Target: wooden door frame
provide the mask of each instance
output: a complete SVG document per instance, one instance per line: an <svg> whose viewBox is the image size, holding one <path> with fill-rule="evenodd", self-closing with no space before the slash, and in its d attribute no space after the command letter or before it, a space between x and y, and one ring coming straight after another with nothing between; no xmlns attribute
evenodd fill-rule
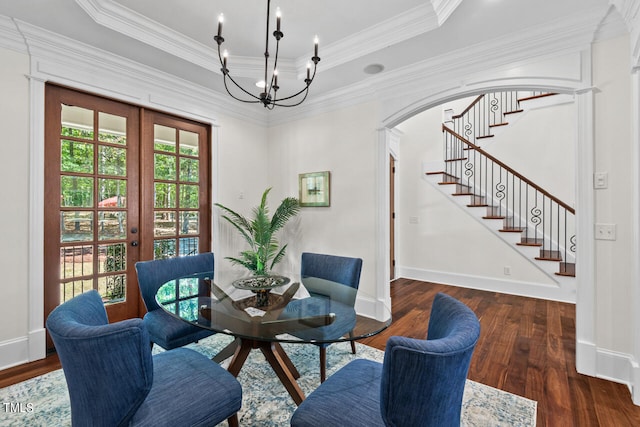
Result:
<svg viewBox="0 0 640 427"><path fill-rule="evenodd" d="M71 88L47 83L44 87L44 154L45 170L44 175L45 189L43 224L43 231L53 227L58 230L58 239L44 239L43 244L43 304L44 320L59 303L59 288L52 290L47 284L54 277L59 281L59 254L56 261L48 260L47 256L58 253L59 235L59 218L55 215L45 215L53 210L59 210L60 206L47 199L46 194L52 191L50 187L52 183L59 194L59 171L53 181L47 171L54 170L53 163L59 169L60 153L50 153L49 138L60 139L60 114L62 101L67 101L71 104L111 113L121 108L130 112L133 119L127 119L127 138L139 148L133 162L137 167L130 168L138 185L128 191L135 204L136 215L128 217L127 228L128 249L136 248L129 258L127 281L127 291L131 298L131 309L117 315L109 313L109 317L115 319L119 317L142 317L146 311L143 301L140 295L135 272L133 267L138 260L153 259L153 243L146 245L130 246L133 240L140 241L146 230L153 238L153 228L148 230L149 225L143 215L148 215L149 208L153 216L153 191L145 192L139 191L144 185L148 185L148 175L153 181L153 143L150 151L143 149L145 143L143 138L150 136L153 142L153 134L145 134L145 121L150 117L160 118L161 123L198 133L200 137L200 184L199 211L205 213L200 220L199 252L209 251L212 245L211 238L212 169L211 171L212 131L210 123L202 123L172 114L160 112L125 102ZM106 111L104 107L97 109L98 105L106 105L115 109ZM47 334L47 347L52 347L51 341ZM134 227L138 229L138 233L131 233ZM113 311L112 307L107 307L108 312ZM152 159L149 164L149 151Z"/></svg>
<svg viewBox="0 0 640 427"><path fill-rule="evenodd" d="M212 174L211 167L211 125L202 123L158 111L141 108L141 141L154 141L154 124L158 124L192 132L199 134L199 157L200 161L199 174L200 191L199 196L199 212L206 212L208 221L200 220L199 252L211 251L211 237L212 191L211 178ZM154 205L153 192L143 193L141 195L141 236L146 236L145 241L140 241L140 260L150 260L154 258L153 237L153 223ZM154 179L154 154L153 145L142 147L140 155L141 188L152 188Z"/></svg>
<svg viewBox="0 0 640 427"><path fill-rule="evenodd" d="M105 112L127 117L127 166L127 181L136 185L127 186L128 195L127 208L127 243L133 240L131 229L138 226L139 168L135 166L139 164L138 148L140 144L140 127L138 107L118 101L48 83L45 87L45 201L44 212L60 211L60 206L53 197L46 196L60 193L59 168L60 159L59 142L61 135L61 104L77 105L99 112ZM55 286L60 280L59 250L60 234L59 216L44 214L45 239L43 243L44 267L44 319L60 303L59 286ZM135 272L127 265L127 286L126 293L132 298L125 304L115 304L107 306L108 315L115 319L135 317L139 311L139 294ZM127 263L135 263L138 258L137 248L128 245Z"/></svg>

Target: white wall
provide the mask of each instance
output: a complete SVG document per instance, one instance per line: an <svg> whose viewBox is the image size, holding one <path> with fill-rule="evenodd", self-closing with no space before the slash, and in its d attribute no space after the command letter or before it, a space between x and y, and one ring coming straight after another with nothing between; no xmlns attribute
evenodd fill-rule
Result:
<svg viewBox="0 0 640 427"><path fill-rule="evenodd" d="M251 209L258 205L263 192L266 188L268 166L267 157L267 133L266 128L260 125L245 122L229 116L219 116L219 127L213 131L218 131L217 143L214 137L213 164L215 168L212 172L213 180L213 203L219 203L245 215L250 215ZM236 268L223 256L234 256L242 250L246 249L244 240L239 236L238 232L225 221L220 218L220 210L214 206L212 210L213 216L213 250L216 256L216 273L224 274Z"/></svg>
<svg viewBox="0 0 640 427"><path fill-rule="evenodd" d="M527 110L518 117L511 115L508 119L512 124L498 129L494 141L488 143L486 149L519 172L572 207L575 202L575 181L576 111L574 103L567 103L532 109L526 101L521 106ZM545 98L551 102L553 98Z"/></svg>
<svg viewBox="0 0 640 427"><path fill-rule="evenodd" d="M28 226L29 168L29 91L27 75L29 71L29 57L25 54L0 48L0 91L3 99L0 103L0 128L3 136L0 145L0 173L2 208L0 212L0 233L2 241L0 248L0 270L3 276L0 286L0 345L10 341L26 339L28 324L28 258L29 230ZM0 354L0 367L6 359L17 355Z"/></svg>
<svg viewBox="0 0 640 427"><path fill-rule="evenodd" d="M375 273L377 265L374 234L376 227L376 130L378 123L378 107L376 103L367 103L275 127L269 129L269 181L273 188L274 203L286 196L298 196L298 174L310 172L331 171L331 207L302 207L299 222L289 234L289 264L294 272L299 272L299 254L304 251L315 252L363 258L363 266L360 285L362 294L375 295Z"/></svg>

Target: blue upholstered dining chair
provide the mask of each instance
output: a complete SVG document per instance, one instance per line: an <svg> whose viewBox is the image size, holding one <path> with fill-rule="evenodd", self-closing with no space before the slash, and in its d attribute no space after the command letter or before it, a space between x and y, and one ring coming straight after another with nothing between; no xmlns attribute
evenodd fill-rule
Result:
<svg viewBox="0 0 640 427"><path fill-rule="evenodd" d="M230 425L238 426L237 413L241 406L242 393L240 384L230 373L200 353L186 348L175 349L152 356L148 333L142 320L135 318L110 324L101 298L97 291L91 290L68 301L54 309L48 317L46 325L55 345L65 376L70 397L72 426L157 426L161 425L190 426L211 426L227 419Z"/></svg>
<svg viewBox="0 0 640 427"><path fill-rule="evenodd" d="M312 297L321 303L323 297L327 296L328 290L322 288L322 282L318 282L318 286L313 286L315 282L311 281L305 281L305 278L317 278L322 279L358 289L363 259L305 252L301 256L301 271L302 281ZM316 331L312 330L295 333L296 336L321 332L325 334L335 331L338 338L351 330L342 326L353 316L353 324L355 324L355 311L352 310L355 303L355 293L350 293L351 298L342 302L350 308L350 312L340 317L340 323L324 327L324 331ZM325 343L318 343L320 356L320 379L323 383L326 378L326 349L329 344ZM288 304L287 309L294 309L296 303L307 303L307 300ZM355 344L351 340L352 353L356 353Z"/></svg>
<svg viewBox="0 0 640 427"><path fill-rule="evenodd" d="M291 425L295 427L306 427L326 425L363 427L384 426L410 426L459 427L463 394L471 358L480 334L480 325L477 317L466 305L447 295L440 293L435 296L431 311L426 340L394 336L387 341L383 363L361 359L354 360L334 374L307 397L292 416Z"/></svg>
<svg viewBox="0 0 640 427"><path fill-rule="evenodd" d="M197 341L213 334L214 332L187 323L169 314L160 307L155 299L157 291L163 284L172 279L194 273L214 271L214 253L208 252L195 255L165 259L137 262L135 266L137 274L140 291L147 310L143 318L146 327L148 331L152 342L167 350L183 346Z"/></svg>

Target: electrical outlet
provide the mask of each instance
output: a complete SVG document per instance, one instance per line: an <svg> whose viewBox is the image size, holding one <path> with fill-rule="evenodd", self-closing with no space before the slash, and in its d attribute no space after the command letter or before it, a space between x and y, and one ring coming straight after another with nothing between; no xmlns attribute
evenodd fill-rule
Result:
<svg viewBox="0 0 640 427"><path fill-rule="evenodd" d="M409 224L418 224L419 222L419 218L414 216L410 216L412 217L409 217Z"/></svg>
<svg viewBox="0 0 640 427"><path fill-rule="evenodd" d="M509 266L505 266L504 269L504 275L508 275L507 276L511 275L511 267Z"/></svg>
<svg viewBox="0 0 640 427"><path fill-rule="evenodd" d="M616 240L616 224L607 224L599 223L595 225L595 240Z"/></svg>

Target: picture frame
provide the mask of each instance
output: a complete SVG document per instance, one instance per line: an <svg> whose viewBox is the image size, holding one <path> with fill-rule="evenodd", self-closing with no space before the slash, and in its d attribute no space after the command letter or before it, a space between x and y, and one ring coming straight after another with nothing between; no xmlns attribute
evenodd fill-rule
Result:
<svg viewBox="0 0 640 427"><path fill-rule="evenodd" d="M305 173L299 174L299 203L301 207L330 207L330 171L323 171L321 172Z"/></svg>

